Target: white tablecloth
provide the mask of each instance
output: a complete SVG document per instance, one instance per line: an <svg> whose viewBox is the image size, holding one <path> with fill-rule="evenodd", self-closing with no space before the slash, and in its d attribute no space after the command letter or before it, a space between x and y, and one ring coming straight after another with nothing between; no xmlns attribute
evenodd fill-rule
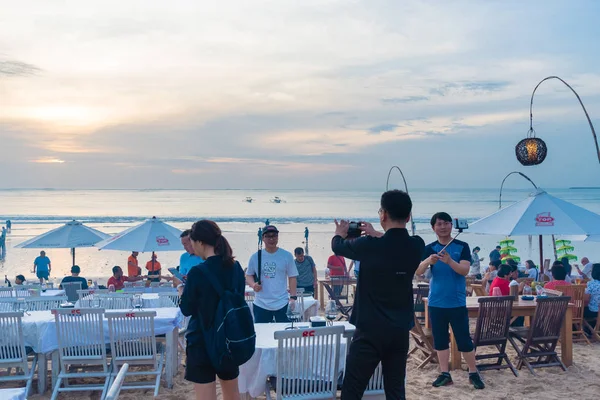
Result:
<svg viewBox="0 0 600 400"><path fill-rule="evenodd" d="M11 389L0 389L0 399L5 400L26 400L27 398L25 390L27 389L23 388L13 388Z"/></svg>
<svg viewBox="0 0 600 400"><path fill-rule="evenodd" d="M256 349L254 354L250 360L240 367L240 374L238 378L238 382L240 393L248 393L253 397L257 397L264 394L267 376L274 376L277 371L277 350L278 342L274 338L275 331L280 331L291 325L288 323L269 323L267 324L255 324L256 338ZM340 372L344 370L345 363L346 347L344 338L342 337L340 352ZM354 326L347 322L336 322L335 325L342 325L349 329L354 329ZM309 327L309 323L299 323L299 327Z"/></svg>
<svg viewBox="0 0 600 400"><path fill-rule="evenodd" d="M160 308L160 298L158 293L140 293L142 298L144 310L152 308ZM75 304L76 308L81 306L78 300ZM84 299L93 298L89 295L84 297ZM134 294L130 294L130 298L133 298Z"/></svg>
<svg viewBox="0 0 600 400"><path fill-rule="evenodd" d="M58 349L55 319L50 311L35 311L23 316L23 333L25 341L25 345L32 347L36 353L48 353ZM144 311L156 311L155 324L155 335L165 334L172 331L176 327L181 327L183 320L183 316L178 308L159 308L155 309L144 309ZM110 343L108 328L108 322L104 318L104 331L106 343ZM107 312L114 311L119 310L107 310ZM124 311L132 311L130 310L121 310Z"/></svg>
<svg viewBox="0 0 600 400"><path fill-rule="evenodd" d="M63 296L65 295L65 291L64 290L56 289L49 289L44 292L40 291L40 296L43 297L48 297Z"/></svg>

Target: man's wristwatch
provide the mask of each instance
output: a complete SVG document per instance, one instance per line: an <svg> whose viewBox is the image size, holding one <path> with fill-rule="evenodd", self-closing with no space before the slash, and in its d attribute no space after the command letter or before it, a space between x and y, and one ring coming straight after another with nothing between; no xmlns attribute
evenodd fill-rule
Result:
<svg viewBox="0 0 600 400"><path fill-rule="evenodd" d="M290 296L290 299L297 300L297 296Z"/></svg>

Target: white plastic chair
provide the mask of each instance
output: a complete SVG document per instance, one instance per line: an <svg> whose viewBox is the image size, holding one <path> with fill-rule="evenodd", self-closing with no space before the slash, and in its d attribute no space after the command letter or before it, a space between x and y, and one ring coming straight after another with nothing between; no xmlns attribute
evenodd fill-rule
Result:
<svg viewBox="0 0 600 400"><path fill-rule="evenodd" d="M31 295L30 289L32 289L32 287L28 285L17 285L19 286L14 286L15 293L15 297L19 297L19 298L32 296Z"/></svg>
<svg viewBox="0 0 600 400"><path fill-rule="evenodd" d="M0 297L0 312L9 312L18 311L16 305L17 305L19 301L23 301L23 299L18 299L14 297L10 298L6 297L2 297L1 299Z"/></svg>
<svg viewBox="0 0 600 400"><path fill-rule="evenodd" d="M171 286L159 286L157 287L151 287L151 293L177 293L177 289L176 289Z"/></svg>
<svg viewBox="0 0 600 400"><path fill-rule="evenodd" d="M249 308L253 318L254 318L253 309L253 305L255 298L255 293L253 292L245 292L245 300Z"/></svg>
<svg viewBox="0 0 600 400"><path fill-rule="evenodd" d="M73 309L57 309L52 311L55 315L60 363L60 372L51 399L55 400L60 392L84 391L93 390L102 390L101 399L103 399L110 383L110 371L107 360L103 324L104 309L75 308ZM70 382L61 388L62 379L72 379L75 378L104 378L105 384L84 384L74 385ZM69 366L99 366L103 369L99 371L70 372Z"/></svg>
<svg viewBox="0 0 600 400"><path fill-rule="evenodd" d="M82 283L80 282L69 282L61 284L63 290L64 290L69 302L75 302L80 299L79 298L78 291L81 290Z"/></svg>
<svg viewBox="0 0 600 400"><path fill-rule="evenodd" d="M128 310L132 309L132 294L112 293L106 293L97 295L100 299L100 307L109 310Z"/></svg>
<svg viewBox="0 0 600 400"><path fill-rule="evenodd" d="M9 297L15 297L15 292L12 287L3 287L1 288L0 289L0 298Z"/></svg>
<svg viewBox="0 0 600 400"><path fill-rule="evenodd" d="M302 400L317 399L335 399L336 397L339 369L341 337L344 331L344 326L335 326L293 330L275 331L274 338L278 340L277 359L277 377L269 377L266 386L266 398L271 400L271 388L275 391L277 400L288 399Z"/></svg>
<svg viewBox="0 0 600 400"><path fill-rule="evenodd" d="M376 398L385 400L384 384L383 378L382 365L383 364L379 363L374 372L371 378L363 395L363 399L366 398ZM355 333L355 329L346 329L343 336L346 340L346 354L348 354L354 333Z"/></svg>
<svg viewBox="0 0 600 400"><path fill-rule="evenodd" d="M8 369L9 374L0 376L0 383L19 381L26 381L26 394L30 393L33 377L37 362L37 355L33 356L31 369L29 366L28 357L25 348L22 326L22 322L23 312L8 312L0 314L0 369ZM11 368L18 368L22 371L22 375L10 375Z"/></svg>
<svg viewBox="0 0 600 400"><path fill-rule="evenodd" d="M180 298L179 294L176 292L174 293L159 293L159 303L160 307L179 307Z"/></svg>
<svg viewBox="0 0 600 400"><path fill-rule="evenodd" d="M115 379L111 385L106 396L105 400L118 400L119 395L123 385L125 376L128 370L129 364L123 364L118 373Z"/></svg>
<svg viewBox="0 0 600 400"><path fill-rule="evenodd" d="M157 311L133 311L131 312L106 312L108 322L113 368L117 368L121 365L126 364L140 366L151 366L152 370L144 370L126 373L126 376L155 376L154 382L141 382L137 381L130 384L123 385L122 389L145 389L154 388L154 397L158 395L165 354L161 345L159 361L154 326L154 319Z"/></svg>
<svg viewBox="0 0 600 400"><path fill-rule="evenodd" d="M78 303L76 306L80 308L93 308L96 306L100 307L100 303L95 301L98 297L98 295L108 293L108 289L84 289L80 290L76 290L79 297Z"/></svg>
<svg viewBox="0 0 600 400"><path fill-rule="evenodd" d="M65 296L55 297L28 297L23 300L27 303L27 311L47 311L61 307L59 306L67 301L67 297Z"/></svg>

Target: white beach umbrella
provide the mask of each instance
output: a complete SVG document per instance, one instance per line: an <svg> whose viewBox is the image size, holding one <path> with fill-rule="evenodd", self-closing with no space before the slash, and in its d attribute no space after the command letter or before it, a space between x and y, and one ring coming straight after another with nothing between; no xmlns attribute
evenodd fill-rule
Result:
<svg viewBox="0 0 600 400"><path fill-rule="evenodd" d="M23 248L27 249L38 248L72 248L73 265L75 265L75 248L92 247L97 243L110 237L110 236L93 228L87 226L78 221L73 220L60 227L47 232L19 244L14 247L19 248Z"/></svg>
<svg viewBox="0 0 600 400"><path fill-rule="evenodd" d="M540 265L543 265L542 242L542 235L600 235L600 215L553 196L542 190L538 190L527 198L498 211L471 224L468 233L493 234L510 236L539 235L540 239Z"/></svg>
<svg viewBox="0 0 600 400"><path fill-rule="evenodd" d="M169 251L184 251L180 238L182 231L154 217L147 220L141 224L130 228L107 239L95 245L101 250L114 250L144 252Z"/></svg>

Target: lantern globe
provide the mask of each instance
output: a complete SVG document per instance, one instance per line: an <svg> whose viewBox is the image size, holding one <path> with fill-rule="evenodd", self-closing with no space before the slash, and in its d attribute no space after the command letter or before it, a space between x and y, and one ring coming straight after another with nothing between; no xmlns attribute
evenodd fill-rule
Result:
<svg viewBox="0 0 600 400"><path fill-rule="evenodd" d="M539 165L544 161L547 155L547 147L545 143L542 139L535 137L529 137L520 141L515 148L517 160L523 165L528 166Z"/></svg>

